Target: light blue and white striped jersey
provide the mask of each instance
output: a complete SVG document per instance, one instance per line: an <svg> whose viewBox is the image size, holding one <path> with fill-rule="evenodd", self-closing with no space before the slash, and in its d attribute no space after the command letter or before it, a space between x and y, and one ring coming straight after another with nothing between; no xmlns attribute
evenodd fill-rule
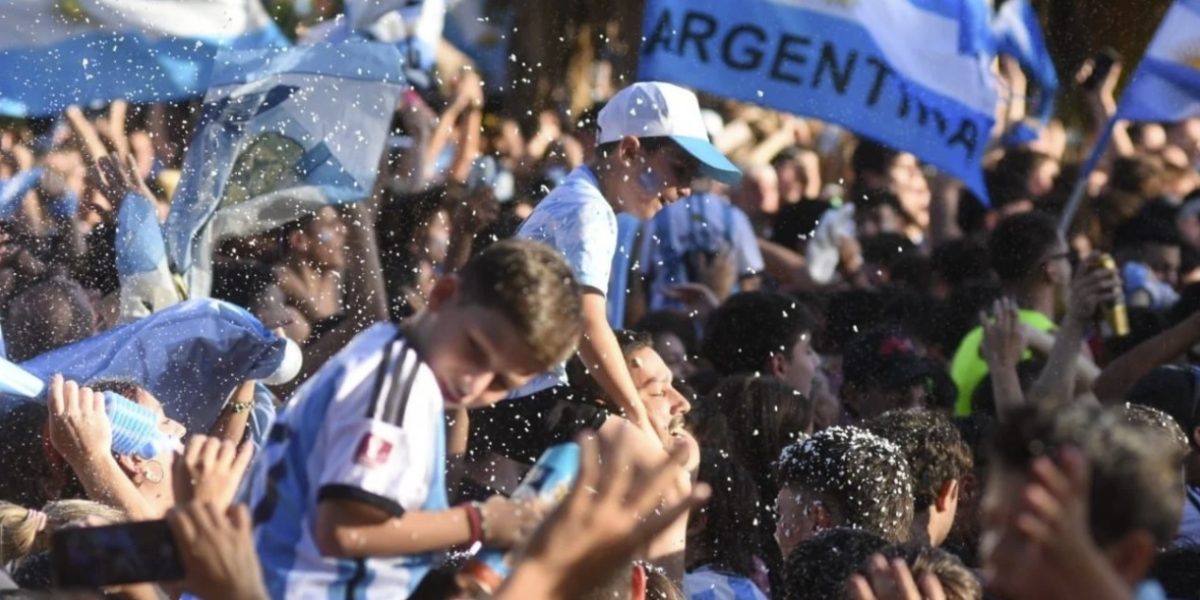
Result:
<svg viewBox="0 0 1200 600"><path fill-rule="evenodd" d="M399 334L395 324L383 323L364 331L299 389L277 420L251 472L246 489L255 524L255 539L270 597L278 599L375 598L402 599L408 597L435 563L436 554L381 558L339 559L322 556L314 541L317 506L324 499L357 500L399 517L407 511L437 511L449 508L445 488L444 399L433 373Z"/></svg>
<svg viewBox="0 0 1200 600"><path fill-rule="evenodd" d="M684 594L690 600L767 600L766 596L750 579L736 575L717 572L704 567L695 571L685 574L683 581Z"/></svg>

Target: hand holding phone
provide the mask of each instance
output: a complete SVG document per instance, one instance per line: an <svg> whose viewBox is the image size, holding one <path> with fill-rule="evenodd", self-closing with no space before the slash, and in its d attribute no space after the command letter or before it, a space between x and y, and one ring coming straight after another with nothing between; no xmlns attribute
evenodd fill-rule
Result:
<svg viewBox="0 0 1200 600"><path fill-rule="evenodd" d="M1110 47L1106 47L1099 51L1092 60L1092 67L1090 73L1086 75L1080 85L1084 90L1091 91L1098 89L1101 83L1105 81L1114 66L1122 62L1122 56L1114 49Z"/></svg>
<svg viewBox="0 0 1200 600"><path fill-rule="evenodd" d="M189 593L202 598L228 598L242 600L266 600L268 596L262 581L260 564L257 557L251 533L252 523L246 504L238 504L225 508L209 502L193 502L176 508L167 515L167 520L181 550L180 556L186 575L184 586Z"/></svg>

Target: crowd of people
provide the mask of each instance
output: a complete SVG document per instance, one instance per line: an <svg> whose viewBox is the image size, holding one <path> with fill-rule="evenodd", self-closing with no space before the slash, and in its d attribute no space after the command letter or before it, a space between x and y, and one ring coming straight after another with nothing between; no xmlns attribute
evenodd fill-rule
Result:
<svg viewBox="0 0 1200 600"><path fill-rule="evenodd" d="M300 376L275 386L243 381L208 423L171 411L151 380L52 378L36 400L0 400L0 597L266 598L857 599L1200 599L1200 122L1119 123L1077 215L1062 217L1085 143L1114 114L1119 65L1086 91L1094 126L1075 130L1054 119L1031 142L1000 143L1025 116L1026 80L1015 63L1002 59L997 70L1007 95L984 160L989 199L980 198L914 156L833 125L704 95L664 82L629 83L600 49L589 63L591 105L577 110L567 89L558 107L520 112L461 54L439 55L429 78L399 99L374 190L359 202L328 206L262 234L226 241L214 250L211 297L238 306L303 349ZM99 335L124 322L118 217L131 197L141 197L165 221L196 123L197 101L141 105L70 107L61 118L0 122L0 325L6 359L18 364ZM166 519L183 577L71 589L62 588L64 531ZM151 456L115 453L104 392L115 392L151 410L180 449ZM551 498L516 492L546 450L577 443L581 455L574 484ZM73 567L103 578L113 559L100 553ZM203 377L229 377L218 360Z"/></svg>

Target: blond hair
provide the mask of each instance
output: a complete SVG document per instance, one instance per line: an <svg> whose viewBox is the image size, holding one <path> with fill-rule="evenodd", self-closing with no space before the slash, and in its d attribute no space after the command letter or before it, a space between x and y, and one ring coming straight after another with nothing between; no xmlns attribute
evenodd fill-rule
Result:
<svg viewBox="0 0 1200 600"><path fill-rule="evenodd" d="M122 510L88 500L62 500L48 503L40 511L0 500L0 564L7 564L18 561L32 553L47 550L51 533L67 524L96 516L111 524L127 522L128 517Z"/></svg>

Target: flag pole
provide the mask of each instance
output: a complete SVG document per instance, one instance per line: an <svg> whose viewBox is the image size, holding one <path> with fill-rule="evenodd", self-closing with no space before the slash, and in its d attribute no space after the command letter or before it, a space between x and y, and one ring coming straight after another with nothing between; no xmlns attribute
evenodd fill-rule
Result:
<svg viewBox="0 0 1200 600"><path fill-rule="evenodd" d="M1065 236L1076 213L1080 207L1087 190L1087 186L1091 173L1095 170L1109 145L1117 119L1115 114L1108 121L1094 145L1089 156L1080 173L1067 204L1060 218L1058 226L1059 232Z"/></svg>

